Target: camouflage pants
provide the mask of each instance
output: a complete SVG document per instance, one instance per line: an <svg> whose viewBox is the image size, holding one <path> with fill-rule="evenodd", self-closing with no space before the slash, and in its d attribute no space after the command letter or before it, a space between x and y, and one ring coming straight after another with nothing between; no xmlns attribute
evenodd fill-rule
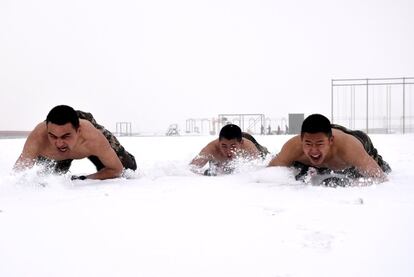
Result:
<svg viewBox="0 0 414 277"><path fill-rule="evenodd" d="M357 130L350 130L340 125L332 124L332 128L340 130L347 134L351 135L358 139L362 144L365 150L368 154L370 156L375 160L384 173L388 173L391 172L391 168L387 162L383 160L382 156L378 154L377 149L373 145L371 140L367 134L361 131ZM302 180L306 175L310 166L304 164L300 162L294 162L293 167L301 171L295 176L296 180ZM358 178L362 176L355 167L351 167L344 170L336 172L339 173L344 174L351 178ZM328 173L333 171L331 169L325 168L316 168L319 174L323 174Z"/></svg>
<svg viewBox="0 0 414 277"><path fill-rule="evenodd" d="M242 132L242 137L247 139L251 141L256 147L260 153L260 156L263 158L265 158L266 155L270 153L267 148L259 144L253 136L245 132Z"/></svg>
<svg viewBox="0 0 414 277"><path fill-rule="evenodd" d="M92 123L95 128L102 132L102 133L108 141L116 153L124 168L127 169L136 170L137 168L136 162L134 156L127 152L117 139L111 132L107 130L101 125L99 125L93 117L91 113L84 112L79 110L75 112L77 112L79 119L83 119L87 120ZM46 158L40 156L37 160L41 163L47 163L47 167L58 173L66 173L69 169L73 160L71 159L59 161L50 161ZM105 167L103 163L95 156L89 156L88 158L95 166L98 171Z"/></svg>

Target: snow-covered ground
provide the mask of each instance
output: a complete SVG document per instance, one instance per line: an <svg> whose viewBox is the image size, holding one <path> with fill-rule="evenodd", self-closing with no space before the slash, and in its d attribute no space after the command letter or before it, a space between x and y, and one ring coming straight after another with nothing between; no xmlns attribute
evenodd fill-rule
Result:
<svg viewBox="0 0 414 277"><path fill-rule="evenodd" d="M227 176L209 177L195 175L188 170L188 163L212 137L154 137L120 138L126 149L135 155L140 170L130 179L70 181L69 176L39 176L35 169L22 174L13 175L10 171L21 150L25 139L0 139L1 156L0 161L0 276L60 276L181 276L264 276L279 277L308 276L414 276L414 152L413 148L414 135L371 135L372 140L380 153L393 169L386 183L364 187L331 188L308 185L295 181L291 171L285 168L265 168L264 164L245 166L237 173ZM278 152L288 136L257 136L258 141L274 153ZM94 167L86 160L73 162L72 174L94 172Z"/></svg>

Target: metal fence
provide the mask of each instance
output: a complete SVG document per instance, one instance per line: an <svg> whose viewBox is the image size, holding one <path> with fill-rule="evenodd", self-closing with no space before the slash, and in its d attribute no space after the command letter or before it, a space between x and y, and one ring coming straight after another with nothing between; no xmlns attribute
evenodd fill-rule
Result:
<svg viewBox="0 0 414 277"><path fill-rule="evenodd" d="M410 133L414 132L414 77L402 77L400 78L377 78L355 79L332 79L331 84L331 122L353 129L358 129L366 131L368 133Z"/></svg>

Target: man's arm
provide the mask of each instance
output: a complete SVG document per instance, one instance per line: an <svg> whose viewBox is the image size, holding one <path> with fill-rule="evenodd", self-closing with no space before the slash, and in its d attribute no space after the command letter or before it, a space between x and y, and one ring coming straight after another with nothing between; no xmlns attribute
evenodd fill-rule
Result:
<svg viewBox="0 0 414 277"><path fill-rule="evenodd" d="M269 162L268 167L275 166L285 166L287 167L292 165L296 159L298 159L301 155L303 153L301 143L300 136L295 136L287 141L283 146L280 152Z"/></svg>
<svg viewBox="0 0 414 277"><path fill-rule="evenodd" d="M101 153L98 155L96 155L101 162L103 163L104 167L105 168L103 168L97 172L86 176L86 178L91 179L98 179L102 180L106 179L117 178L122 174L123 170L123 166L121 162L113 149L109 146L109 148L103 149L101 149Z"/></svg>
<svg viewBox="0 0 414 277"><path fill-rule="evenodd" d="M98 179L102 180L120 177L123 171L123 166L118 156L105 137L99 130L93 129L95 131L93 135L87 135L87 141L86 145L89 150L88 152L92 155L97 157L101 161L104 166L105 167L93 174L86 176L87 179Z"/></svg>
<svg viewBox="0 0 414 277"><path fill-rule="evenodd" d="M365 150L358 140L358 143L353 143L353 147L351 148L349 146L347 151L345 151L345 159L350 165L355 167L358 171L360 173L365 177L371 178L377 182L382 182L387 181L386 175L382 170L377 163ZM354 149L349 151L352 148Z"/></svg>
<svg viewBox="0 0 414 277"><path fill-rule="evenodd" d="M17 160L14 165L13 168L14 171L20 171L31 168L35 163L35 159L38 157L40 148L41 139L41 134L40 129L42 128L42 124L39 124L29 135L24 145L22 152Z"/></svg>
<svg viewBox="0 0 414 277"><path fill-rule="evenodd" d="M201 169L211 160L212 154L213 142L211 142L201 150L199 154L190 162L190 170L195 173L200 174L202 174Z"/></svg>

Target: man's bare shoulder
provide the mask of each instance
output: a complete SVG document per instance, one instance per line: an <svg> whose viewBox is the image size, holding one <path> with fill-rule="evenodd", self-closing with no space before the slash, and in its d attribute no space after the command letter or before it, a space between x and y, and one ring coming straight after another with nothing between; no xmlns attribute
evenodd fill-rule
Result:
<svg viewBox="0 0 414 277"><path fill-rule="evenodd" d="M255 144L251 141L250 140L243 137L242 139L243 143L243 145L245 148L254 146L255 148Z"/></svg>
<svg viewBox="0 0 414 277"><path fill-rule="evenodd" d="M302 146L302 141L300 135L296 135L288 140L283 146L281 152L284 151L285 151L289 152L294 151L294 153L303 153Z"/></svg>
<svg viewBox="0 0 414 277"><path fill-rule="evenodd" d="M220 140L216 139L207 144L203 149L203 151L205 154L209 154L213 155L219 151L219 141Z"/></svg>
<svg viewBox="0 0 414 277"><path fill-rule="evenodd" d="M344 133L343 131L339 130L333 129L334 143L334 148L335 152L339 152L336 154L348 154L353 152L351 151L359 150L363 150L363 146L361 142L354 136L350 134Z"/></svg>
<svg viewBox="0 0 414 277"><path fill-rule="evenodd" d="M47 134L47 127L46 122L40 122L40 123L36 125L34 129L31 131L30 135L43 135Z"/></svg>
<svg viewBox="0 0 414 277"><path fill-rule="evenodd" d="M101 131L96 128L93 124L86 120L82 119L80 119L80 127L81 144L89 149L98 149L103 146L109 146L109 142L108 141L102 133Z"/></svg>
<svg viewBox="0 0 414 277"><path fill-rule="evenodd" d="M22 169L33 165L33 161L37 156L42 154L45 150L47 148L48 138L46 123L42 122L35 127L30 133L26 140L21 154L15 164L14 169Z"/></svg>
<svg viewBox="0 0 414 277"><path fill-rule="evenodd" d="M241 147L247 154L254 157L258 156L260 152L254 143L248 139L244 138L242 138L242 142Z"/></svg>
<svg viewBox="0 0 414 277"><path fill-rule="evenodd" d="M32 144L36 144L40 145L44 143L47 139L47 135L48 135L47 131L47 127L45 122L41 122L31 131L27 139L27 142Z"/></svg>
<svg viewBox="0 0 414 277"><path fill-rule="evenodd" d="M289 139L282 147L282 148L278 154L273 158L269 164L269 166L290 166L292 165L294 161L303 159L303 152L301 139L300 134Z"/></svg>
<svg viewBox="0 0 414 277"><path fill-rule="evenodd" d="M97 136L98 133L101 133L92 123L87 120L83 119L79 119L79 125L82 132L82 137L86 137L85 138Z"/></svg>

